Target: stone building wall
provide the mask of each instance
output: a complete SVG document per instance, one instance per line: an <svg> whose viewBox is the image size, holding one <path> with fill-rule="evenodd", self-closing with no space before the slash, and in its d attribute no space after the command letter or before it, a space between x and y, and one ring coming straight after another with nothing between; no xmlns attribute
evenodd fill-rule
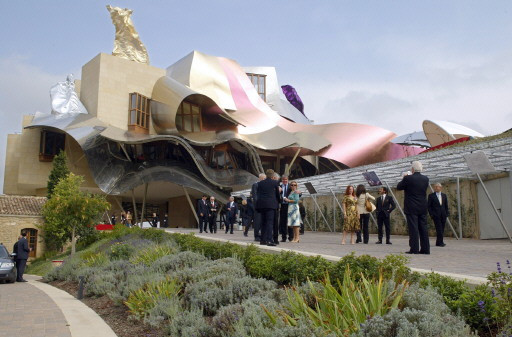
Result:
<svg viewBox="0 0 512 337"><path fill-rule="evenodd" d="M45 249L43 240L41 234L41 230L37 227L43 224L43 218L40 216L7 215L6 215L0 213L0 243L3 243L11 254L14 245L23 229L34 229L38 230L36 253L36 257L40 257L44 252Z"/></svg>

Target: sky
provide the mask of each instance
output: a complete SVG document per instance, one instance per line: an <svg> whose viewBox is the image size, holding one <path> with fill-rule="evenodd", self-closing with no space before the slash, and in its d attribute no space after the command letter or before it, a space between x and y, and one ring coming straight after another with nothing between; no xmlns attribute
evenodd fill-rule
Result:
<svg viewBox="0 0 512 337"><path fill-rule="evenodd" d="M106 5L131 8L134 25L147 49L152 65L165 68L194 50L233 59L243 66L275 66L280 84L293 85L304 102L306 115L316 123L349 122L376 125L400 134L422 130L422 120L445 120L462 124L486 135L496 134L512 128L512 1L308 1L304 0L284 1L261 0L257 1L222 0L196 1L80 1L76 0L18 1L1 0L0 5L0 191L3 191L3 176L7 134L21 132L21 117L39 111L48 112L50 108L49 89L54 83L64 80L69 73L80 79L81 67L100 52L112 53L115 32Z"/></svg>

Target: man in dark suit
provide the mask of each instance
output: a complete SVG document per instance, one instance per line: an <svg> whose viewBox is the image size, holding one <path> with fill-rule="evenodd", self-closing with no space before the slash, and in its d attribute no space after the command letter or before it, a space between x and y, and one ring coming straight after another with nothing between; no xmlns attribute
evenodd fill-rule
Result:
<svg viewBox="0 0 512 337"><path fill-rule="evenodd" d="M266 171L266 179L259 182L257 188L257 194L256 209L261 213L262 221L262 238L259 244L265 244L269 246L275 246L273 238L273 228L275 212L278 207L279 193L279 186L278 181L273 180L274 172L271 168Z"/></svg>
<svg viewBox="0 0 512 337"><path fill-rule="evenodd" d="M443 240L444 231L447 217L449 216L448 202L446 194L442 193L442 186L439 182L434 185L434 193L431 193L428 197L428 211L435 225L437 238L436 241L436 246L442 247L446 246Z"/></svg>
<svg viewBox="0 0 512 337"><path fill-rule="evenodd" d="M233 228L237 218L238 208L238 207L234 200L234 197L230 196L229 201L226 206L226 226L225 231L226 235L230 230L230 234L233 234Z"/></svg>
<svg viewBox="0 0 512 337"><path fill-rule="evenodd" d="M412 162L412 174L406 174L397 186L397 190L404 190L404 211L407 221L409 233L409 241L410 249L406 254L430 254L430 248L427 224L427 201L426 194L429 183L429 178L419 173L423 170L422 165L419 161Z"/></svg>
<svg viewBox="0 0 512 337"><path fill-rule="evenodd" d="M210 233L215 233L217 232L217 228L216 224L217 214L219 207L218 203L216 202L214 197L212 196L211 195L210 200L207 204L208 204L208 216Z"/></svg>
<svg viewBox="0 0 512 337"><path fill-rule="evenodd" d="M254 207L256 207L257 199L258 199L257 192L258 182L263 180L267 177L264 173L260 173L258 179L260 180L252 185L251 191L251 195L253 203L254 213L253 221L254 235L254 240L257 241L261 241L261 213Z"/></svg>
<svg viewBox="0 0 512 337"><path fill-rule="evenodd" d="M200 233L202 233L204 229L205 233L207 233L207 227L209 222L208 211L209 208L207 204L207 196L203 195L201 199L197 201L197 213L199 220L199 227Z"/></svg>
<svg viewBox="0 0 512 337"><path fill-rule="evenodd" d="M16 250L16 258L17 278L17 282L28 282L23 279L23 276L27 260L29 256L30 249L28 245L28 242L26 238L26 233L24 230L21 234L22 237L18 240Z"/></svg>
<svg viewBox="0 0 512 337"><path fill-rule="evenodd" d="M393 198L388 195L388 191L387 187L381 187L379 191L380 196L377 198L376 203L377 223L378 227L378 240L375 244L382 244L383 232L383 226L385 227L386 235L386 244L392 244L390 240L390 213L394 210L396 206Z"/></svg>
<svg viewBox="0 0 512 337"><path fill-rule="evenodd" d="M273 242L275 245L279 245L279 231L280 233L279 226L279 218L280 204L280 200L281 196L279 195L278 196L278 205L276 209L275 210L274 218L274 222L272 230L273 235L272 236ZM279 184L280 177L278 173L274 171L274 176L273 174L272 178L278 185L278 189L279 194L281 194L282 190Z"/></svg>
<svg viewBox="0 0 512 337"><path fill-rule="evenodd" d="M284 199L290 195L291 191L290 187L288 183L288 178L285 174L281 178L281 184L280 201L279 224L279 231L282 237L281 242L287 242L287 236L289 241L292 241L293 237L293 228L287 226L288 212L288 203Z"/></svg>

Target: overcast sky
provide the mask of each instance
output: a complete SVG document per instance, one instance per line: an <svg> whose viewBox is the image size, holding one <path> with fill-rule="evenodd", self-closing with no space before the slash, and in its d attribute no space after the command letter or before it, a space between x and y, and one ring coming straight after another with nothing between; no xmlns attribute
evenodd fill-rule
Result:
<svg viewBox="0 0 512 337"><path fill-rule="evenodd" d="M49 87L72 73L79 79L81 66L101 52L111 53L114 39L114 28L105 4L134 9L132 19L149 54L151 65L165 68L193 50L234 59L244 66L275 66L280 84L293 84L304 101L306 115L316 123L353 122L377 125L400 134L421 130L421 122L426 119L454 121L488 135L499 133L512 127L512 1L500 1L239 1L235 0L207 1L114 1L107 3L100 1L1 1L0 30L0 192L3 188L4 160L7 134L21 131L21 116L39 111L49 112Z"/></svg>

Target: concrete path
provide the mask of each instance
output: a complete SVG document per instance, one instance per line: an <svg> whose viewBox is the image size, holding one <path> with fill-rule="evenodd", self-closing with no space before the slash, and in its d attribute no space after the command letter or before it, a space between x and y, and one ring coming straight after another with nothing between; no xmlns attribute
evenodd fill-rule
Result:
<svg viewBox="0 0 512 337"><path fill-rule="evenodd" d="M466 239L460 240L445 238L446 247L431 246L431 254L427 255L407 255L410 259L409 267L416 271L425 272L433 271L460 279L465 279L472 284L485 283L487 274L496 271L496 263L500 262L503 269L507 268L506 263L507 259L512 261L512 244L507 240L480 240ZM309 255L321 255L330 260L335 261L344 256L353 252L357 255L367 254L375 257L382 258L389 254L400 254L409 250L408 237L404 236L391 236L392 245L376 245L377 235L370 235L369 245L361 244L351 245L349 238L346 245L341 245L341 233L308 232L301 236L300 243L281 243L278 247L257 246L269 251L291 250ZM198 237L223 241L229 241L244 244L254 243L253 231L249 231L249 237L244 237L241 231L235 231L234 235L224 234L223 229L215 234L199 234L197 230L171 228L166 231L185 233L195 233ZM431 238L431 245L435 243L435 239Z"/></svg>
<svg viewBox="0 0 512 337"><path fill-rule="evenodd" d="M24 275L29 283L0 284L0 336L13 337L13 336L34 337L116 337L116 335L108 325L89 307L66 292L44 283L37 281L40 277L31 275Z"/></svg>

